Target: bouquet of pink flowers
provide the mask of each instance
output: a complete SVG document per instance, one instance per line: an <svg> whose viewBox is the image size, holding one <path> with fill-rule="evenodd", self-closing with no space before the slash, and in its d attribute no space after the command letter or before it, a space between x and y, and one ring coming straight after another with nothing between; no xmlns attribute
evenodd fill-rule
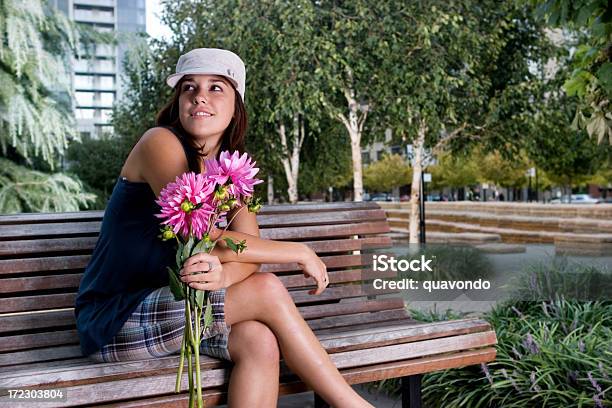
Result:
<svg viewBox="0 0 612 408"><path fill-rule="evenodd" d="M213 319L211 303L208 299L208 291L202 291L192 288L180 280L179 272L185 260L201 252L211 253L220 238L212 240L210 236L211 231L222 223L226 224L224 230L228 228L235 216L246 207L251 212L257 212L261 207L260 200L253 197L253 186L263 181L254 177L259 170L248 155L223 151L218 161L211 158L205 162L205 174L185 173L163 188L157 201L161 208L161 213L155 216L163 219L162 240L177 239L176 267L168 267L170 287L177 301L185 299L185 325L175 392L179 393L185 357L187 360L190 397L188 406L193 407L197 399L198 408L203 406L201 383L199 351L203 333L211 324ZM228 246L238 254L246 248L246 241L235 242L230 238L224 238ZM227 211L240 206L232 220L226 221Z"/></svg>

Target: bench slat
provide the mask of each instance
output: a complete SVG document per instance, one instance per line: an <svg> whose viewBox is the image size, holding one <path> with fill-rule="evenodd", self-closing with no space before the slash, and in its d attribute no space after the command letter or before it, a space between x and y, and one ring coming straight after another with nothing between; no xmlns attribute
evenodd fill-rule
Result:
<svg viewBox="0 0 612 408"><path fill-rule="evenodd" d="M385 298L385 299L354 302L344 302L311 306L306 306L298 307L299 311L306 320L324 317L346 315L355 313L370 312L374 312L393 309L399 309L404 307L404 302L402 298ZM63 331L56 331L44 333L24 334L0 337L0 352L3 352L26 349L33 347L44 347L54 345L72 344L78 342L76 330L67 330Z"/></svg>
<svg viewBox="0 0 612 408"><path fill-rule="evenodd" d="M81 237L77 238L57 238L26 240L4 242L0 247L0 256L12 256L17 257L29 255L44 255L50 253L55 254L46 258L33 258L32 261L39 259L52 260L63 253L72 254L76 252L92 252L97 241L98 237ZM316 253L338 252L363 249L391 247L391 238L384 236L375 236L357 239L340 239L317 241L309 241L303 242L312 248ZM34 272L41 270L53 270L52 265L48 269L37 264L26 264L18 261L29 261L29 259L9 259L0 261L0 274L16 273L25 271Z"/></svg>
<svg viewBox="0 0 612 408"><path fill-rule="evenodd" d="M286 227L293 227L314 226L332 224L340 225L368 221L386 221L385 211L381 209L368 209L366 210L340 211L329 211L318 213L315 218L310 213L282 214L265 214L257 216L258 225L262 229ZM79 221L78 223L71 221L66 222L0 225L0 240L11 240L37 236L41 237L56 236L85 235L98 235L101 225L101 221Z"/></svg>
<svg viewBox="0 0 612 408"><path fill-rule="evenodd" d="M438 370L476 364L486 361L491 361L495 359L495 348L490 348L466 351L443 357L437 356L371 366L346 370L341 370L342 375L349 384L358 384L386 379L425 373ZM153 408L174 408L178 406L186 406L188 399L188 394L176 394L167 396L150 398L136 401L126 401L101 405L106 408L138 408L142 407ZM311 389L299 380L287 380L279 385L279 396L305 392ZM227 404L227 393L225 389L208 389L202 397L208 406Z"/></svg>
<svg viewBox="0 0 612 408"><path fill-rule="evenodd" d="M46 329L73 326L75 322L73 309L66 309L62 310L54 310L31 313L27 313L0 315L0 333ZM345 298L351 298L372 295L392 294L398 292L394 290L375 290L372 288L363 289L361 285L345 285L347 286L329 287L321 294L316 296L308 294L310 289L293 291L289 292L294 301L298 305L319 302L323 302L336 301Z"/></svg>
<svg viewBox="0 0 612 408"><path fill-rule="evenodd" d="M361 234L375 234L388 233L390 229L386 221L365 221L351 224L305 226L297 228L294 226L290 227L268 228L261 230L261 238L285 240L301 240L309 238L346 237ZM79 224L61 224L62 228L58 229L60 225L46 224L14 225L0 226L0 241L24 238L32 239L36 237L42 238L78 236L86 237L98 234L101 222L84 222Z"/></svg>
<svg viewBox="0 0 612 408"><path fill-rule="evenodd" d="M99 236L97 236L72 238L51 238L19 240L2 242L0 246L0 256L19 256L35 254L59 253L92 252Z"/></svg>
<svg viewBox="0 0 612 408"><path fill-rule="evenodd" d="M0 338L0 352L12 351L36 348L72 344L78 344L77 330L66 330L63 331L40 333L1 337Z"/></svg>
<svg viewBox="0 0 612 408"><path fill-rule="evenodd" d="M45 276L25 277L4 279L0 280L0 294L8 294L22 292L41 290L75 288L73 289L78 289L82 274L78 273L79 274L66 274L50 276Z"/></svg>
<svg viewBox="0 0 612 408"><path fill-rule="evenodd" d="M475 333L486 336L490 335L490 326L481 320L474 319L451 322L437 322L433 324L418 324L396 328L391 328L385 339L378 338L373 343L368 334L347 335L324 339L320 342L334 360L351 361L346 356L346 351L357 351L372 354L372 349L383 346L404 345L415 343L407 346L410 353L407 358L429 354L450 351L463 347L468 348L480 347L482 341L466 335ZM54 368L38 372L22 372L19 376L0 375L0 380L8 385L22 387L38 384L51 383L63 383L67 386L99 381L99 377L122 379L130 378L134 376L144 376L175 372L179 359L176 355L162 358L120 363L96 363L92 361L80 367ZM203 355L202 365L203 369L211 369L229 365L226 362ZM347 367L361 365L363 360L354 359ZM380 362L391 357L382 353ZM383 347L387 350L397 350L392 347ZM487 340L482 344L489 345ZM407 350L402 350L403 356ZM286 367L281 371L288 371Z"/></svg>
<svg viewBox="0 0 612 408"><path fill-rule="evenodd" d="M87 211L56 213L28 213L0 215L0 225L6 225L32 223L76 221L95 220L101 220L105 211L96 210L92 211ZM271 214L294 213L348 210L365 209L378 209L381 207L374 202L333 202L329 203L315 203L293 204L277 204L270 206L264 205L258 214Z"/></svg>
<svg viewBox="0 0 612 408"><path fill-rule="evenodd" d="M331 354L330 358L339 369L354 367L356 364L363 365L378 364L426 357L438 354L454 352L460 353L463 349L483 348L495 344L495 336L488 332L444 338L428 340L415 343L393 345L380 347L374 350L367 349ZM67 392L70 397L64 406L83 404L94 404L101 401L108 401L167 394L173 393L175 373L170 373L147 377L145 381L141 378L123 379L109 382L79 385L67 387ZM222 385L226 383L228 376L228 370L221 368L202 371L203 381L207 388ZM182 390L188 390L187 376L185 373L181 386ZM131 371L132 376L141 374ZM60 386L57 382L53 386ZM0 397L1 401L7 397Z"/></svg>
<svg viewBox="0 0 612 408"><path fill-rule="evenodd" d="M1 284L10 281L6 288L2 285L2 290L9 290L13 293L33 290L34 286L38 285L38 289L46 289L50 287L61 287L72 288L71 293L51 294L39 294L23 296L0 298L0 313L18 312L73 307L75 303L77 289L82 273L81 274L67 275L27 278L20 278L0 280ZM328 272L331 284L340 284L377 278L392 277L396 275L393 271L380 272L364 269L353 269L349 270L332 270ZM278 277L288 289L307 287L315 287L313 279L304 277L301 271L297 274Z"/></svg>

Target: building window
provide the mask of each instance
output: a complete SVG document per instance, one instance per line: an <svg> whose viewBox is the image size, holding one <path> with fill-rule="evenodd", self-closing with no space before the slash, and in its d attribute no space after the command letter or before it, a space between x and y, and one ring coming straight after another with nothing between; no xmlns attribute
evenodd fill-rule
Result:
<svg viewBox="0 0 612 408"><path fill-rule="evenodd" d="M90 75L75 75L75 88L78 89L89 89L93 88L94 77Z"/></svg>
<svg viewBox="0 0 612 408"><path fill-rule="evenodd" d="M114 90L114 83L115 78L111 76L101 76L99 79L100 89L105 90Z"/></svg>
<svg viewBox="0 0 612 408"><path fill-rule="evenodd" d="M366 165L370 164L370 156L369 152L362 152L362 165Z"/></svg>
<svg viewBox="0 0 612 408"><path fill-rule="evenodd" d="M115 67L114 64L114 60L97 60L96 63L96 69L99 71L104 71L102 72L109 71L113 71Z"/></svg>
<svg viewBox="0 0 612 408"><path fill-rule="evenodd" d="M402 151L401 146L396 146L398 145L391 147L391 154L401 155Z"/></svg>
<svg viewBox="0 0 612 408"><path fill-rule="evenodd" d="M76 109L76 115L77 119L86 119L90 120L94 118L94 109L84 109L78 108L80 109Z"/></svg>
<svg viewBox="0 0 612 408"><path fill-rule="evenodd" d="M382 160L385 153L387 153L383 150L380 150L378 151L377 152L377 160Z"/></svg>
<svg viewBox="0 0 612 408"><path fill-rule="evenodd" d="M94 102L94 93L92 92L76 92L76 96L77 104L80 106L93 106Z"/></svg>
<svg viewBox="0 0 612 408"><path fill-rule="evenodd" d="M112 110L110 109L104 109L100 110L100 121L106 123L110 122L112 113Z"/></svg>
<svg viewBox="0 0 612 408"><path fill-rule="evenodd" d="M75 71L82 72L86 72L90 71L90 67L89 65L90 61L86 59L79 59L75 61Z"/></svg>
<svg viewBox="0 0 612 408"><path fill-rule="evenodd" d="M114 101L114 93L105 92L100 94L100 101L102 106L109 107L113 105Z"/></svg>
<svg viewBox="0 0 612 408"><path fill-rule="evenodd" d="M97 132L98 136L111 136L113 133L113 127L109 125L96 125Z"/></svg>

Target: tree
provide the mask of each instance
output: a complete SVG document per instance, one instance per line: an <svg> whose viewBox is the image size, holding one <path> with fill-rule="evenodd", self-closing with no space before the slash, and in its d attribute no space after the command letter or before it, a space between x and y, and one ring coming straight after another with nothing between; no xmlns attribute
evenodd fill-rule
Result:
<svg viewBox="0 0 612 408"><path fill-rule="evenodd" d="M443 153L438 157L437 164L428 166L428 170L432 175L432 188L439 189L444 187L457 188L462 188L469 185L474 184L478 181L479 163L468 155L453 155L449 153Z"/></svg>
<svg viewBox="0 0 612 408"><path fill-rule="evenodd" d="M380 8L378 3L364 0L319 3L316 11L320 14L318 28L321 40L315 44L320 45L315 70L319 83L325 86L327 91L321 95L321 102L329 116L343 125L349 137L352 163L353 183L353 195L355 201L363 201L363 182L361 152L361 143L374 140L374 132L365 133L368 115L383 103L382 94L376 87L381 85L380 81L372 81L378 77L385 77L381 61L385 56L385 45L388 40L387 35L381 25L384 8Z"/></svg>
<svg viewBox="0 0 612 408"><path fill-rule="evenodd" d="M507 159L498 151L494 151L483 155L483 154L476 155L475 160L478 170L478 178L480 182L491 183L504 188L515 188L524 185L526 181L526 172L530 166L526 159L526 155L524 151L513 159Z"/></svg>
<svg viewBox="0 0 612 408"><path fill-rule="evenodd" d="M547 60L547 40L543 33L543 27L534 23L534 18L528 8L515 2L472 1L468 0L452 2L437 1L408 3L389 0L384 2L386 9L381 25L388 31L387 57L383 58L386 86L384 114L396 137L412 145L414 154L413 161L410 226L410 243L416 243L418 238L419 198L419 187L423 164L428 151L436 156L445 151L467 150L476 141L490 148L514 148L525 129L522 122L531 116L533 95L539 88L540 78L529 70L534 65L540 73L543 62Z"/></svg>
<svg viewBox="0 0 612 408"><path fill-rule="evenodd" d="M403 157L396 154L385 154L382 159L372 163L365 167L364 172L364 185L369 191L380 192L388 192L394 188L407 184L407 181L410 179L412 170Z"/></svg>
<svg viewBox="0 0 612 408"><path fill-rule="evenodd" d="M590 139L585 130L576 130L570 125L578 102L574 97L562 96L558 98L550 98L548 107L538 119L536 125L538 132L534 132L531 139L526 143L530 159L541 169L545 171L547 176L551 181L568 189L568 193L571 193L571 186L585 182L610 163L612 156L612 146L598 147L596 141Z"/></svg>
<svg viewBox="0 0 612 408"><path fill-rule="evenodd" d="M546 18L548 23L552 26L571 30L573 39L568 46L573 46L577 48L571 59L572 73L567 79L563 86L568 95L579 97L580 102L575 112L574 127L585 128L590 137L596 138L599 144L607 137L612 145L612 105L610 101L612 97L612 4L607 0L532 0L531 3L537 5L537 15Z"/></svg>
<svg viewBox="0 0 612 408"><path fill-rule="evenodd" d="M58 165L70 140L77 139L73 115L70 79L68 68L71 56L77 51L78 31L63 15L48 6L47 2L36 0L26 2L7 0L0 2L0 32L4 40L0 42L0 144L2 148L2 170L0 174L0 212L48 211L75 211L88 206L96 197L85 193L79 180L62 173L51 173Z"/></svg>

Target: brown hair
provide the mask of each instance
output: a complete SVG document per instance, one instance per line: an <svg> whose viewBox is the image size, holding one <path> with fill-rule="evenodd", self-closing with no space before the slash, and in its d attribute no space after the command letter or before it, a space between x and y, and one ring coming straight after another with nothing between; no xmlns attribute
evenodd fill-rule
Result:
<svg viewBox="0 0 612 408"><path fill-rule="evenodd" d="M173 99L165 105L156 115L156 126L168 126L173 128L185 148L189 169L197 173L200 173L200 158L204 156L203 150L205 146L198 147L195 142L194 138L182 127L179 117L179 99L181 92L181 87L186 77L184 77L175 85ZM233 117L228 126L225 130L221 140L221 145L217 155L217 159L220 152L226 150L232 152L237 151L241 154L244 152L246 131L248 126L248 119L246 110L240 94L231 84L235 94L235 109Z"/></svg>

